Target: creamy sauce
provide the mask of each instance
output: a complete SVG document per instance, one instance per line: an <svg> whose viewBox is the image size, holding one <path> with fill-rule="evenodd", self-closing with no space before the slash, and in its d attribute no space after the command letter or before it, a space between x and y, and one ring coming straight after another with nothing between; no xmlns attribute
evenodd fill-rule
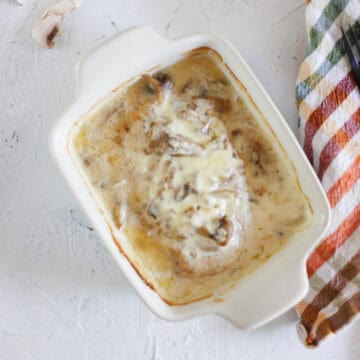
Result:
<svg viewBox="0 0 360 360"><path fill-rule="evenodd" d="M153 223L156 234L169 248L178 271L187 276L200 276L216 274L226 269L235 261L243 246L250 214L250 209L244 174L243 162L238 158L230 142L226 129L217 112L213 101L201 98L196 98L184 92L180 93L172 89L173 83L167 82L168 86L150 79L153 85L159 93L158 99L144 115L143 126L147 143L143 152L135 153L136 157L145 159L149 166L144 172L149 175L149 168L154 168L151 184L140 182L144 188L141 192L148 191L149 197L147 214L152 220L143 216L142 222ZM141 167L133 170L141 173ZM137 159L129 159L131 163Z"/></svg>
<svg viewBox="0 0 360 360"><path fill-rule="evenodd" d="M304 228L309 221L311 209L299 186L293 167L246 92L228 70L214 51L207 49L198 49L154 76L142 76L130 86L115 91L88 113L75 125L70 138L70 151L91 190L105 214L117 241L131 262L166 302L174 304L183 304L221 293L233 286L245 275L253 271L267 259L282 248L293 235Z"/></svg>

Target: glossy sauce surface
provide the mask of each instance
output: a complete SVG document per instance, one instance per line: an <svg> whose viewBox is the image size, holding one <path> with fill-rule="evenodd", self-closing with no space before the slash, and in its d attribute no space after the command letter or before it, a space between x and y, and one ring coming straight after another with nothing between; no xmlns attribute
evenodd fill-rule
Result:
<svg viewBox="0 0 360 360"><path fill-rule="evenodd" d="M311 209L299 186L294 169L275 137L243 88L232 75L215 52L209 49L198 49L188 54L181 60L153 76L157 80L166 77L171 80L171 87L166 94L174 97L166 103L169 108L165 115L171 119L185 112L181 109L174 112L172 108L179 108L178 99L183 106L188 101L190 109L186 119L202 111L202 117L197 117L194 122L212 117L211 126L218 129L217 137L228 144L213 148L202 147L200 153L191 159L189 153L174 156L167 146L159 148L159 142L149 149L149 131L146 124L155 108L156 118L163 116L159 112L164 101L146 76L140 77L130 85L116 90L89 112L75 125L70 137L70 151L86 182L111 226L117 242L140 273L154 288L165 301L174 304L184 304L216 294L220 297L222 292L233 286L245 275L253 271L271 256L282 248L293 235L305 227L311 217ZM170 159L182 191L179 200L183 201L184 185L189 183L188 179L196 173L205 185L211 180L215 181L216 190L236 190L235 198L220 197L218 206L225 204L224 211L210 215L207 223L205 215L199 220L204 227L195 246L190 240L196 239L190 221L184 222L181 203L171 203L173 196L171 187L167 186L155 215L150 206L159 192L159 184L166 184L165 170L159 170L160 163ZM210 234L217 218L226 215L235 224L240 224L241 231L232 231L234 248L220 245L223 237ZM187 184L186 191L187 205L207 204L209 190L203 185L190 192ZM164 122L168 132L180 134L188 139L197 134L195 129L188 127L181 121ZM203 256L202 247L206 243L213 244L212 254ZM179 257L179 252L184 253L186 249L195 249L196 255ZM173 235L178 232L182 237L180 248ZM220 184L221 173L233 173ZM194 146L187 144L186 153L190 147L194 153ZM168 213L178 214L172 218ZM163 227L164 222L172 226ZM224 167L224 163L233 165ZM204 106L212 109L203 110ZM183 150L184 140L180 145Z"/></svg>

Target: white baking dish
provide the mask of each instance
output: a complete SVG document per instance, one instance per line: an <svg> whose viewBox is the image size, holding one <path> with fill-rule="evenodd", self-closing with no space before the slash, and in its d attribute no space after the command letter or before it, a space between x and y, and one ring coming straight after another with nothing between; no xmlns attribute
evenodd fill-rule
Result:
<svg viewBox="0 0 360 360"><path fill-rule="evenodd" d="M129 280L149 307L158 315L169 320L177 320L205 314L219 314L229 319L242 328L257 327L271 320L296 304L307 293L308 283L305 266L306 257L319 240L326 229L330 219L330 209L325 195L312 169L287 124L248 66L232 46L223 39L207 35L196 35L169 41L160 36L150 28L140 27L128 30L107 41L89 53L82 61L78 69L79 89L77 98L56 124L51 137L51 147L63 173L99 234ZM143 281L128 261L119 251L113 240L111 232L105 220L79 174L67 150L67 136L74 122L92 106L118 86L133 77L160 64L168 64L169 59L195 48L204 46L209 47L217 51L243 84L272 128L296 168L302 189L309 199L314 213L311 225L291 239L284 249L272 257L252 274L245 277L231 290L223 296L224 301L216 302L211 298L183 306L169 306L152 290Z"/></svg>

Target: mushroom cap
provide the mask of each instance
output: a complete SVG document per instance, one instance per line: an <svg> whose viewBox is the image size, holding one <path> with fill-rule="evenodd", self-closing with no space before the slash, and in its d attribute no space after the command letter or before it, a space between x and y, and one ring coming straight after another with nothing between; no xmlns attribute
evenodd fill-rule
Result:
<svg viewBox="0 0 360 360"><path fill-rule="evenodd" d="M54 38L58 32L64 17L81 5L82 0L63 0L58 2L54 5L45 11L43 15L35 22L32 28L32 36L36 42L40 45L45 48L51 48L55 46Z"/></svg>

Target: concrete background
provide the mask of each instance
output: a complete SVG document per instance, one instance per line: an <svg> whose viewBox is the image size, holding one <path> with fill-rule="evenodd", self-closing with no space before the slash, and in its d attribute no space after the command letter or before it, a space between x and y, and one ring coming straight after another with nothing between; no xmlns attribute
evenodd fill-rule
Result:
<svg viewBox="0 0 360 360"><path fill-rule="evenodd" d="M49 131L58 117L73 98L75 89L74 67L81 54L102 40L130 26L146 23L165 36L173 37L195 32L213 32L228 38L245 57L295 132L297 117L294 100L294 85L306 43L304 25L305 0L103 0L85 0L82 7L65 19L56 47L51 50L42 49L31 39L31 25L52 1L24 0L24 6L18 6L14 0L0 0L0 7L0 250L0 360L55 359L195 359L330 359L360 359L360 326L359 322L323 344L318 350L307 350L300 343L295 332L296 316L292 310L265 327L252 331L241 331L225 320L214 316L209 316L179 323L169 323L154 316L134 292L78 208L78 204L64 182L49 152L48 141Z"/></svg>

